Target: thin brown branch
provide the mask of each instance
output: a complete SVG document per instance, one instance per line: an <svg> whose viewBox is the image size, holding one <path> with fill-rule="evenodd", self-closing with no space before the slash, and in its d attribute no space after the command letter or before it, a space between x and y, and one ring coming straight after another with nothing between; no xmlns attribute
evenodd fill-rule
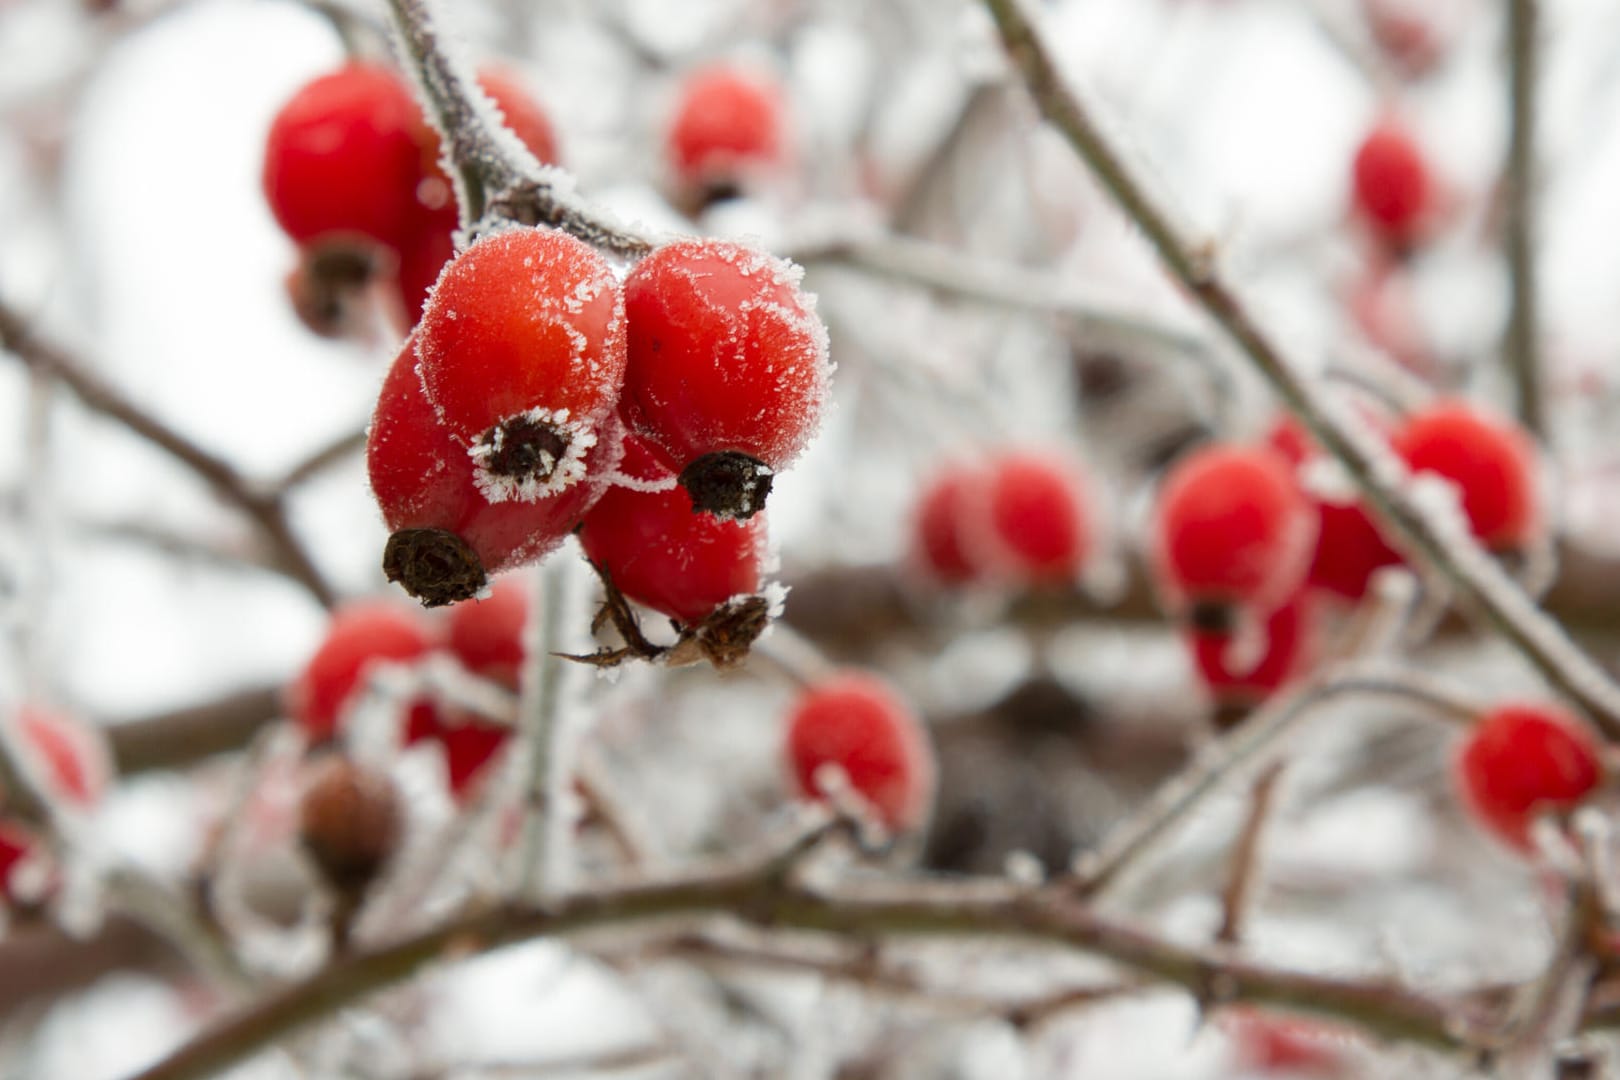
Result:
<svg viewBox="0 0 1620 1080"><path fill-rule="evenodd" d="M338 598L292 530L280 498L257 489L227 461L204 448L154 416L77 361L66 350L34 335L21 313L0 302L0 344L32 370L48 373L75 396L86 408L113 421L182 464L211 486L220 497L236 507L254 523L287 571L323 606L332 607Z"/></svg>
<svg viewBox="0 0 1620 1080"><path fill-rule="evenodd" d="M480 911L382 948L341 959L307 979L277 990L198 1036L132 1080L199 1080L246 1060L295 1031L441 962L526 940L685 918L730 915L773 928L824 932L864 941L887 935L995 937L1049 942L1104 957L1137 974L1200 994L1218 982L1222 1001L1280 1006L1354 1022L1379 1035L1454 1050L1468 1045L1469 1031L1490 1018L1469 1014L1461 1004L1423 995L1386 980L1361 981L1294 972L1241 961L1225 951L1175 943L1123 922L1108 919L1052 890L1022 888L1000 879L963 879L946 882L874 882L855 887L816 887L797 880L792 870L824 832L799 832L773 856L746 864L658 881L638 881L560 898L542 907L499 907Z"/></svg>
<svg viewBox="0 0 1620 1080"><path fill-rule="evenodd" d="M276 685L242 689L198 704L108 725L104 728L119 774L124 775L189 765L206 757L240 750L267 724L283 714L283 687Z"/></svg>
<svg viewBox="0 0 1620 1080"><path fill-rule="evenodd" d="M1535 196L1537 180L1535 167L1538 60L1538 0L1508 0L1510 138L1503 179L1505 205L1504 246L1509 272L1511 307L1503 345L1504 358L1514 381L1520 419L1537 437L1545 437L1547 430L1546 404L1540 361L1536 258Z"/></svg>
<svg viewBox="0 0 1620 1080"><path fill-rule="evenodd" d="M1219 943L1234 946L1242 942L1243 932L1262 870L1262 838L1275 801L1276 791L1286 763L1278 760L1263 770L1252 786L1248 811L1232 852L1227 883L1222 894L1222 920L1214 939Z"/></svg>
<svg viewBox="0 0 1620 1080"><path fill-rule="evenodd" d="M1285 355L1218 271L1212 246L1194 243L1124 158L1051 57L1022 0L986 0L1008 54L1045 118L1057 128L1124 212L1139 227L1167 269L1218 322L1282 401L1304 422L1321 445L1342 464L1402 549L1448 581L1470 613L1514 645L1558 692L1590 716L1611 739L1620 739L1620 689L1594 660L1573 644L1562 630L1477 543L1458 514L1440 514L1414 496L1410 472L1380 437L1337 409L1316 381Z"/></svg>
<svg viewBox="0 0 1620 1080"><path fill-rule="evenodd" d="M366 431L362 429L346 432L314 450L284 473L274 486L274 490L284 493L298 487L364 449L366 442Z"/></svg>
<svg viewBox="0 0 1620 1080"><path fill-rule="evenodd" d="M1315 709L1334 699L1369 696L1386 697L1419 705L1447 716L1456 711L1453 699L1437 693L1424 679L1408 674L1346 665L1326 670L1258 710L1194 760L1182 774L1161 784L1152 800L1112 830L1096 850L1082 853L1075 861L1072 886L1080 894L1095 897L1106 892L1215 791L1272 751Z"/></svg>

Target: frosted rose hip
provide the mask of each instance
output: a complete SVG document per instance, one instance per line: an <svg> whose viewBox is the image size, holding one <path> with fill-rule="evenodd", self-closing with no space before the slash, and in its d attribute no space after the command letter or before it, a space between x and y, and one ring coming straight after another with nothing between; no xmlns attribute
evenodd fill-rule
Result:
<svg viewBox="0 0 1620 1080"><path fill-rule="evenodd" d="M1190 607L1195 622L1206 616L1217 624L1222 610L1240 604L1266 611L1278 605L1304 581L1319 526L1312 506L1300 490L1287 460L1269 447L1210 445L1189 453L1173 466L1160 488L1153 532L1153 564L1159 584L1174 605Z"/></svg>
<svg viewBox="0 0 1620 1080"><path fill-rule="evenodd" d="M416 190L425 168L417 138L420 110L402 78L391 70L377 65L353 63L304 85L277 113L268 135L262 178L267 201L280 226L294 241L306 242L337 233L355 233L389 246L399 245L410 232L417 212Z"/></svg>
<svg viewBox="0 0 1620 1080"><path fill-rule="evenodd" d="M828 385L826 333L814 310L814 298L798 289L802 271L793 265L739 245L721 241L685 240L664 246L639 262L625 281L625 310L628 323L628 360L621 408L627 421L677 472L698 508L742 519L762 507L774 472L787 466L817 432Z"/></svg>
<svg viewBox="0 0 1620 1080"><path fill-rule="evenodd" d="M625 375L625 343L622 298L611 266L591 248L565 234L548 229L517 228L482 238L450 262L428 301L415 339L424 391L448 431L473 457L479 489L492 503L512 499L531 501L563 491L585 478L585 462L603 418L612 411Z"/></svg>
<svg viewBox="0 0 1620 1080"><path fill-rule="evenodd" d="M509 575L496 581L489 596L462 601L450 608L446 630L447 647L468 671L515 689L518 685L520 669L525 656L523 634L528 608L528 596L524 581Z"/></svg>
<svg viewBox="0 0 1620 1080"><path fill-rule="evenodd" d="M714 610L730 598L760 591L761 565L766 542L765 519L762 515L741 523L694 512L691 499L685 490L673 485L663 490L643 491L626 486L611 486L585 517L578 537L585 556L608 570L615 586L627 597L692 626L703 622ZM627 438L622 471L640 483L674 478L634 436Z"/></svg>
<svg viewBox="0 0 1620 1080"><path fill-rule="evenodd" d="M383 556L385 573L428 607L451 603L477 595L492 574L539 559L560 544L604 489L605 478L621 454L621 426L612 412L603 419L584 462L586 479L557 494L532 501L489 502L480 492L473 461L439 421L417 377L414 350L408 340L384 381L366 442L369 481L391 535Z"/></svg>
<svg viewBox="0 0 1620 1080"><path fill-rule="evenodd" d="M961 507L966 517L966 535L978 553L977 562L1022 585L1059 585L1072 582L1080 572L1093 547L1092 525L1087 513L1084 483L1076 466L1059 454L1024 450L999 453L990 460L979 483L974 485Z"/></svg>
<svg viewBox="0 0 1620 1080"><path fill-rule="evenodd" d="M1463 793L1484 824L1510 845L1528 849L1530 825L1538 813L1572 811L1604 778L1597 740L1579 720L1558 708L1541 705L1502 704L1481 717L1462 746L1455 775Z"/></svg>
<svg viewBox="0 0 1620 1080"><path fill-rule="evenodd" d="M806 690L795 704L788 725L786 751L791 775L800 794L821 799L820 770L830 765L842 768L852 790L868 802L886 827L897 832L920 827L930 810L936 785L936 769L932 747L922 723L884 681L862 672L846 672Z"/></svg>
<svg viewBox="0 0 1620 1080"><path fill-rule="evenodd" d="M667 139L667 154L674 170L687 184L734 182L738 174L778 162L784 150L784 108L780 89L753 73L726 65L715 65L692 72L682 85Z"/></svg>
<svg viewBox="0 0 1620 1080"><path fill-rule="evenodd" d="M1410 417L1392 439L1392 446L1414 472L1436 474L1456 486L1463 510L1476 537L1486 547L1499 552L1521 549L1533 541L1541 528L1536 491L1534 446L1528 434L1509 421L1489 418L1466 402L1443 402Z"/></svg>

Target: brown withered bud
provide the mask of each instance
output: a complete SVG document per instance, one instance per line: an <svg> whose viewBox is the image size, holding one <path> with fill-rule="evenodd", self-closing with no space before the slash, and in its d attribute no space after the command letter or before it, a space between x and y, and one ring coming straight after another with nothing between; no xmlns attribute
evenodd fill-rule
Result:
<svg viewBox="0 0 1620 1080"><path fill-rule="evenodd" d="M300 807L300 841L328 884L345 900L357 900L376 881L399 846L402 829L400 798L390 777L363 768L338 754L321 761L305 790Z"/></svg>

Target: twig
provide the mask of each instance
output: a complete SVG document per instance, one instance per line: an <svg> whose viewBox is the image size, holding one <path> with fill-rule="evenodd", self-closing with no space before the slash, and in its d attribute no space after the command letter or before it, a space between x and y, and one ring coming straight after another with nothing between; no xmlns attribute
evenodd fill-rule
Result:
<svg viewBox="0 0 1620 1080"><path fill-rule="evenodd" d="M274 490L284 493L301 485L364 448L366 444L366 433L363 428L342 434L316 449L286 472L274 485Z"/></svg>
<svg viewBox="0 0 1620 1080"><path fill-rule="evenodd" d="M542 166L512 133L496 121L496 115L468 69L449 51L425 0L388 0L407 68L415 75L431 121L444 138L443 153L455 182L463 229L474 232L513 223L553 226L593 245L622 256L639 257L660 243L660 236L628 226L578 197L567 174L553 167Z"/></svg>
<svg viewBox="0 0 1620 1080"><path fill-rule="evenodd" d="M1082 330L1118 334L1159 345L1178 353L1205 357L1211 344L1194 330L1180 328L1152 317L1113 308L1100 300L1054 279L1052 273L1002 262L901 235L867 230L809 238L788 248L787 255L804 264L821 262L845 265L967 299L1018 310L1056 315L1072 321Z"/></svg>
<svg viewBox="0 0 1620 1080"><path fill-rule="evenodd" d="M557 890L571 823L563 812L574 766L568 754L570 734L563 730L563 681L571 676L562 658L556 655L567 623L574 613L575 590L569 581L573 567L566 560L553 560L534 579L528 625L525 629L525 658L518 711L518 731L529 754L525 789L525 824L520 843L516 895L549 895Z"/></svg>
<svg viewBox="0 0 1620 1080"><path fill-rule="evenodd" d="M1261 841L1274 803L1277 786L1286 765L1285 761L1278 761L1267 767L1255 781L1251 789L1249 810L1232 852L1228 882L1222 894L1223 917L1214 939L1221 944L1236 945L1242 940L1243 930L1252 902L1252 895L1259 882L1261 862Z"/></svg>
<svg viewBox="0 0 1620 1080"><path fill-rule="evenodd" d="M342 959L303 981L274 992L203 1033L131 1080L200 1080L247 1059L304 1026L445 960L535 938L568 936L595 929L730 913L773 928L828 932L865 941L878 935L999 937L1051 942L1105 957L1146 977L1202 993L1217 976L1224 1001L1280 1006L1354 1022L1379 1035L1452 1050L1468 1046L1470 1029L1481 1021L1458 1003L1420 994L1385 980L1359 981L1293 972L1232 959L1226 952L1175 943L1103 916L1050 891L1026 889L995 879L865 884L861 887L817 888L794 879L792 871L826 829L800 831L768 858L677 878L612 886L558 899L541 907L503 907L471 914L428 932Z"/></svg>
<svg viewBox="0 0 1620 1080"><path fill-rule="evenodd" d="M1510 278L1511 308L1503 346L1505 359L1513 378L1521 421L1539 438L1547 434L1546 406L1538 346L1537 276L1535 254L1536 128L1538 61L1538 0L1508 0L1510 136L1503 181L1505 198L1504 243Z"/></svg>
<svg viewBox="0 0 1620 1080"><path fill-rule="evenodd" d="M1328 669L1261 709L1195 759L1182 774L1161 784L1153 800L1113 829L1096 850L1082 853L1075 861L1071 886L1080 894L1095 897L1107 891L1133 865L1220 786L1282 741L1312 710L1338 697L1388 696L1448 713L1454 704L1450 698L1437 694L1424 680L1406 673L1345 666Z"/></svg>
<svg viewBox="0 0 1620 1080"><path fill-rule="evenodd" d="M1556 690L1588 714L1611 739L1620 739L1620 689L1476 542L1459 515L1441 515L1413 497L1411 473L1383 441L1336 407L1320 387L1280 350L1217 271L1213 247L1195 244L1127 164L1075 90L1055 65L1022 0L985 0L1012 60L1046 119L1061 133L1155 249L1166 268L1221 325L1277 395L1306 424L1321 445L1341 462L1401 547L1449 581L1474 614L1518 648Z"/></svg>
<svg viewBox="0 0 1620 1080"><path fill-rule="evenodd" d="M183 464L252 520L287 571L323 606L331 608L338 598L291 529L281 500L276 495L258 490L228 462L208 451L152 415L76 361L67 351L32 334L22 315L0 301L0 346L16 355L30 369L46 372L69 389L85 407L114 421Z"/></svg>
<svg viewBox="0 0 1620 1080"><path fill-rule="evenodd" d="M205 757L241 750L262 728L283 713L283 689L279 684L233 691L219 697L190 706L103 725L118 772L123 775L188 765Z"/></svg>

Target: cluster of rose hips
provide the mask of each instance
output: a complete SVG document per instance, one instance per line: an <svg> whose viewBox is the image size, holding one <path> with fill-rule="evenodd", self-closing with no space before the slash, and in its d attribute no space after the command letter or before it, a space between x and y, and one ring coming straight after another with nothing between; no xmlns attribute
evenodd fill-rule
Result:
<svg viewBox="0 0 1620 1080"><path fill-rule="evenodd" d="M454 659L465 673L515 694L524 657L523 631L528 601L519 581L508 577L497 583L488 598L454 604L441 623L421 611L386 602L354 603L334 613L324 639L287 692L289 711L311 745L322 747L338 742L378 676L389 667L406 676L435 657ZM932 804L935 768L931 746L922 723L891 688L873 675L849 670L805 688L787 719L784 761L794 788L807 799L824 797L827 768L841 769L850 792L860 797L879 823L896 833L921 827ZM469 800L512 735L511 729L424 688L395 711L395 728L402 747L435 747L443 756L447 789L458 802Z"/></svg>
<svg viewBox="0 0 1620 1080"><path fill-rule="evenodd" d="M383 65L352 62L303 86L277 113L269 132L263 166L263 187L271 210L284 232L300 247L300 262L289 283L294 305L306 322L323 333L341 330L350 290L374 280L389 280L396 286L403 325L413 324L420 315L427 291L453 253L453 233L459 221L451 183L440 165L440 141L401 74ZM478 83L520 140L542 164L558 162L557 142L549 117L511 73L491 67L480 74Z"/></svg>
<svg viewBox="0 0 1620 1080"><path fill-rule="evenodd" d="M286 694L289 711L311 746L326 746L342 739L353 716L384 665L392 665L407 677L432 658L450 658L468 675L515 694L524 653L522 638L528 603L520 581L505 578L484 599L454 605L441 622L416 609L385 601L356 602L335 611L322 641ZM402 745L436 747L442 753L448 790L459 801L469 797L511 735L509 726L477 715L425 687L409 697L396 718Z"/></svg>
<svg viewBox="0 0 1620 1080"><path fill-rule="evenodd" d="M32 779L41 785L49 798L76 811L87 811L102 799L112 779L111 755L97 730L69 714L26 703L18 708L11 719L13 743ZM0 787L0 905L31 909L48 901L58 882L48 849L26 822L6 816L6 793Z"/></svg>
<svg viewBox="0 0 1620 1080"><path fill-rule="evenodd" d="M776 472L789 464L816 431L829 377L825 333L792 265L730 242L693 239L666 244L634 264L622 284L605 258L576 239L549 229L514 228L479 239L447 267L382 387L367 445L371 485L390 531L384 571L429 607L475 596L492 574L543 557L578 527L583 548L621 594L695 627L736 596L757 591L763 567L764 523L758 517Z"/></svg>
<svg viewBox="0 0 1620 1080"><path fill-rule="evenodd" d="M1330 602L1361 600L1377 570L1403 562L1361 499L1334 499L1311 491L1303 475L1321 466L1321 453L1296 422L1281 422L1262 445L1216 444L1192 451L1174 465L1160 487L1154 525L1152 562L1165 604L1181 619L1197 671L1216 700L1234 718L1310 667L1316 620ZM1519 427L1460 402L1442 401L1401 419L1389 433L1390 445L1416 476L1434 476L1452 485L1466 525L1481 545L1503 559L1522 555L1542 539L1544 524L1537 499L1534 444ZM1596 741L1576 718L1553 706L1507 704L1480 716L1461 749L1456 780L1481 823L1520 849L1529 846L1529 826L1537 813L1570 811L1600 783L1603 771Z"/></svg>
<svg viewBox="0 0 1620 1080"><path fill-rule="evenodd" d="M943 586L994 584L1014 589L1073 584L1098 545L1096 517L1081 468L1063 452L1041 449L1009 449L991 453L981 464L950 463L937 470L924 486L913 513L910 563L930 581Z"/></svg>

